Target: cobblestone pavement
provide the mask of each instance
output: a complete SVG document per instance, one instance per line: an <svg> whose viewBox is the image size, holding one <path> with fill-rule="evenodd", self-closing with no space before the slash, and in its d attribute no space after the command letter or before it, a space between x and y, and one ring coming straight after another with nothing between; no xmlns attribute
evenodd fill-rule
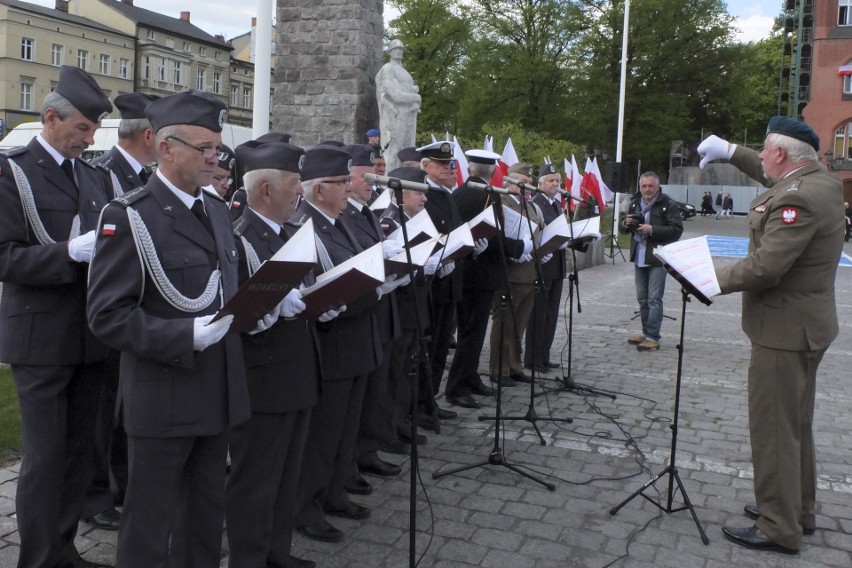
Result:
<svg viewBox="0 0 852 568"><path fill-rule="evenodd" d="M547 445L541 445L530 422L505 420L499 441L507 462L523 472L556 485L553 491L509 468L490 464L433 480L432 473L488 460L494 446L494 421L478 421L478 417L495 413L494 398L485 399L484 411L460 410L458 419L444 422L440 436L428 431L428 443L420 448L420 473L416 495L416 555L424 567L552 568L621 566L628 567L852 567L852 384L849 380L852 358L852 267L838 269L837 298L841 321L840 335L822 361L818 387L815 431L819 474L817 533L805 538L798 557L753 552L728 543L721 534L723 524L749 525L741 507L753 500L745 380L750 345L740 329L740 295L718 297L710 307L695 301L687 303L677 459L677 467L695 511L711 542L705 546L688 511L663 513L645 498L632 499L614 516L609 511L668 465L681 318L681 290L670 278L665 299L666 319L660 351L640 354L625 339L638 330L631 265L616 255L615 261L579 272L581 313L575 313L570 368L543 376L539 386L555 387L567 372L576 383L615 394L615 400L583 391L552 393L534 400L537 424ZM397 479L369 478L376 490L370 497L355 499L373 508L372 517L365 521L332 520L348 535L341 545L322 544L297 536L293 552L326 567L403 567L409 565L409 459L384 456L403 465L404 474ZM0 471L0 568L14 566L17 555L14 509L16 466ZM115 535L81 524L78 546L89 560L113 561ZM745 235L745 219L719 220L699 217L685 222L685 238L702 234ZM504 390L504 415L527 415L530 391L517 387ZM568 365L567 328L562 323L552 355ZM666 504L668 476L644 494ZM487 374L487 344L479 368ZM573 418L573 423L551 422L551 418ZM673 508L683 503L676 491Z"/></svg>

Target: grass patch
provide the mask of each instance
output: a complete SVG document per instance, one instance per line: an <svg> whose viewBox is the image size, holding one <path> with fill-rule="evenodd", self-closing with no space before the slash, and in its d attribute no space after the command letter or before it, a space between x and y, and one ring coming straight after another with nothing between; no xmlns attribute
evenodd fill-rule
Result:
<svg viewBox="0 0 852 568"><path fill-rule="evenodd" d="M20 412L16 392L12 378L10 366L0 365L0 463L4 463L12 459L17 459L18 453L22 447Z"/></svg>

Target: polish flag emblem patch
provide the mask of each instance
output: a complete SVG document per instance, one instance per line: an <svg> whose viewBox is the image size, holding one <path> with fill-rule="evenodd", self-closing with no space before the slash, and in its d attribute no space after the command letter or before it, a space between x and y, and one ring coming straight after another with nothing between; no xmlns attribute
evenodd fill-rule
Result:
<svg viewBox="0 0 852 568"><path fill-rule="evenodd" d="M784 208L782 211L782 222L789 225L795 223L798 217L798 213L797 209L793 208Z"/></svg>
<svg viewBox="0 0 852 568"><path fill-rule="evenodd" d="M114 224L104 224L102 228L102 236L111 236L115 235L116 229L116 225Z"/></svg>

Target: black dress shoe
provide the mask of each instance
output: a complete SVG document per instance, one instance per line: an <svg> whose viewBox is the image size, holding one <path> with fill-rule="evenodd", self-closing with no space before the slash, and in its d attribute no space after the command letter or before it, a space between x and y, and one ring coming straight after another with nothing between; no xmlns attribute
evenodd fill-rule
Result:
<svg viewBox="0 0 852 568"><path fill-rule="evenodd" d="M546 373L550 372L551 368L544 366L546 365L541 365L525 364L524 367L528 369L534 370L537 373Z"/></svg>
<svg viewBox="0 0 852 568"><path fill-rule="evenodd" d="M426 430L434 431L435 425L433 418L431 414L423 413L419 413L416 418L417 426Z"/></svg>
<svg viewBox="0 0 852 568"><path fill-rule="evenodd" d="M510 374L510 378L518 383L524 383L528 384L532 381L531 377L523 373Z"/></svg>
<svg viewBox="0 0 852 568"><path fill-rule="evenodd" d="M408 444L403 441L399 440L396 440L388 442L379 442L379 448L382 452L399 455L407 455L410 450Z"/></svg>
<svg viewBox="0 0 852 568"><path fill-rule="evenodd" d="M477 401L472 398L469 394L465 394L458 396L446 396L446 400L451 404L465 408L475 409L479 409L482 405Z"/></svg>
<svg viewBox="0 0 852 568"><path fill-rule="evenodd" d="M798 554L798 550L785 547L778 544L773 541L755 526L742 528L732 528L725 526L722 531L726 538L739 545L756 550L772 551L792 555Z"/></svg>
<svg viewBox="0 0 852 568"><path fill-rule="evenodd" d="M110 508L84 520L87 523L98 529L113 531L118 530L121 518L121 514L114 508Z"/></svg>
<svg viewBox="0 0 852 568"><path fill-rule="evenodd" d="M551 362L552 361L546 361L544 364L545 367L552 369L556 369L560 368L560 364Z"/></svg>
<svg viewBox="0 0 852 568"><path fill-rule="evenodd" d="M371 510L367 507L350 502L347 502L343 508L339 509L332 509L322 508L327 515L339 517L355 520L360 520L369 518L371 514Z"/></svg>
<svg viewBox="0 0 852 568"><path fill-rule="evenodd" d="M401 469L398 465L386 462L376 457L375 459L367 463L359 463L358 468L360 472L382 477L395 477L401 473Z"/></svg>
<svg viewBox="0 0 852 568"><path fill-rule="evenodd" d="M499 384L502 388L506 388L517 387L518 383L511 378L507 377L501 377L499 378L491 375L490 379L492 384L496 385Z"/></svg>
<svg viewBox="0 0 852 568"><path fill-rule="evenodd" d="M373 487L362 477L359 474L355 479L348 481L344 484L344 488L347 493L361 495L369 495L373 493Z"/></svg>
<svg viewBox="0 0 852 568"><path fill-rule="evenodd" d="M454 419L458 417L458 413L451 410L438 407L437 412L439 419L444 420L450 419Z"/></svg>
<svg viewBox="0 0 852 568"><path fill-rule="evenodd" d="M401 442L404 446L408 446L413 441L418 445L422 445L426 444L428 438L424 435L416 434L414 440L411 439L410 433L407 431L403 433L402 432L398 433ZM407 450L405 453L408 454Z"/></svg>
<svg viewBox="0 0 852 568"><path fill-rule="evenodd" d="M291 556L290 556L287 562L283 563L267 561L266 568L316 568L316 562Z"/></svg>
<svg viewBox="0 0 852 568"><path fill-rule="evenodd" d="M326 521L324 520L318 523L302 527L298 527L297 530L308 538L319 541L333 543L337 543L342 541L344 537L344 533Z"/></svg>
<svg viewBox="0 0 852 568"><path fill-rule="evenodd" d="M477 394L483 396L493 396L497 393L495 389L477 381L475 384L470 387L471 394Z"/></svg>
<svg viewBox="0 0 852 568"><path fill-rule="evenodd" d="M758 520L760 516L759 510L756 504L749 504L744 506L744 512L746 516L753 520ZM810 536L815 534L815 528L803 528L803 535Z"/></svg>

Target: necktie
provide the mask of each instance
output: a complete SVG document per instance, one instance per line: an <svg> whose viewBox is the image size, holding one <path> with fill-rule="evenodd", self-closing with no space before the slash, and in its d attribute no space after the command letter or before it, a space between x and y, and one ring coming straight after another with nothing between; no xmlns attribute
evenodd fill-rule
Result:
<svg viewBox="0 0 852 568"><path fill-rule="evenodd" d="M62 162L61 167L72 184L76 187L76 181L74 173L74 167L72 163L69 159L66 159Z"/></svg>
<svg viewBox="0 0 852 568"><path fill-rule="evenodd" d="M149 179L149 175L144 167L139 171L138 175L143 184L146 184Z"/></svg>
<svg viewBox="0 0 852 568"><path fill-rule="evenodd" d="M281 239L286 241L287 240L287 236L285 231L283 227L281 227L278 232L278 234Z"/></svg>
<svg viewBox="0 0 852 568"><path fill-rule="evenodd" d="M191 208L191 211L212 237L214 235L212 225L204 209L203 203L200 199L196 200Z"/></svg>
<svg viewBox="0 0 852 568"><path fill-rule="evenodd" d="M561 213L561 208L559 203L556 199L552 202L552 206L557 215Z"/></svg>

